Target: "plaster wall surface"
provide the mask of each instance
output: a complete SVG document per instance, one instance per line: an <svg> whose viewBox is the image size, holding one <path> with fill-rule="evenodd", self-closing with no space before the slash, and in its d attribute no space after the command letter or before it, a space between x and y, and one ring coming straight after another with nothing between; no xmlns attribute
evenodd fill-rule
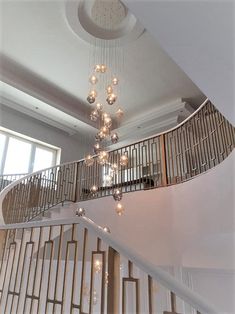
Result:
<svg viewBox="0 0 235 314"><path fill-rule="evenodd" d="M78 140L78 136L74 135L70 135L63 131L56 128L50 126L33 118L29 117L25 115L2 105L0 105L0 126L4 127L11 130L38 140L57 147L61 148L61 158L60 163L76 160L82 159L87 152L87 148L89 147L89 140L81 137Z"/></svg>

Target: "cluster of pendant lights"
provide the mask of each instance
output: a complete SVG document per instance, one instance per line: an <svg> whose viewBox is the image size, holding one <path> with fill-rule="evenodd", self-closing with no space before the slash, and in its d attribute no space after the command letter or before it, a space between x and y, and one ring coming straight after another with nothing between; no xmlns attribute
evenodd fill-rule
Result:
<svg viewBox="0 0 235 314"><path fill-rule="evenodd" d="M112 124L112 120L111 115L104 109L106 104L108 107L114 105L117 101L118 96L115 90L119 82L118 78L114 76L107 85L100 93L102 94L99 96L96 87L101 79L102 82L102 76L106 75L108 70L106 65L102 64L96 64L93 72L89 79L89 82L92 87L88 95L87 100L90 104L94 104L94 108L92 110L90 115L90 119L95 122L99 122L100 129L99 130L95 137L95 143L93 147L93 151L96 156L97 154L97 162L101 165L109 164L110 170L110 174L105 176L105 181L109 186L113 184L113 180L118 171L119 167L123 167L127 166L128 162L128 155L121 155L119 160L119 164L114 163L110 164L109 161L109 153L105 150L104 143L105 141L110 140L112 144L116 144L119 140L118 132L111 132ZM114 200L118 202L116 207L116 211L118 215L122 215L124 211L124 207L120 202L122 198L122 192L121 188L115 188L113 191L113 196ZM85 158L85 162L86 166L91 167L94 163L94 157L92 154L88 154ZM93 197L97 196L98 191L98 187L94 185L90 187L90 192ZM115 113L117 119L120 120L123 116L123 110L120 108L118 108ZM97 100L100 98L105 99L105 105L100 102Z"/></svg>

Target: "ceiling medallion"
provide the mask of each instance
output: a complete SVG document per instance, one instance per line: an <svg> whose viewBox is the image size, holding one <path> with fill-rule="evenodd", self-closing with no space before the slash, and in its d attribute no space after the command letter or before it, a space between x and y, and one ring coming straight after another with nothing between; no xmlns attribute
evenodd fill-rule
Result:
<svg viewBox="0 0 235 314"><path fill-rule="evenodd" d="M123 45L139 38L144 31L144 29L140 22L136 18L121 1L117 0L83 0L73 1L67 0L65 6L66 19L69 25L75 34L80 38L92 44L95 38L108 41L107 45L111 46L115 45L117 40L119 45ZM114 77L114 82L117 81Z"/></svg>

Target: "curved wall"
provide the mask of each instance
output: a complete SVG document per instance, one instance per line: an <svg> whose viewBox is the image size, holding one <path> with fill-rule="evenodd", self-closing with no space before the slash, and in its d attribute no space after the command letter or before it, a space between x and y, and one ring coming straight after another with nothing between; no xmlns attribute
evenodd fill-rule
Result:
<svg viewBox="0 0 235 314"><path fill-rule="evenodd" d="M215 168L185 183L163 188L152 190L129 193L125 194L122 201L125 207L125 213L120 218L115 212L115 203L111 197L84 202L78 205L86 208L87 216L102 226L109 226L112 233L125 243L126 242L145 257L158 265L182 265L186 267L201 267L231 269L235 264L234 249L235 219L234 177L235 171L235 151L228 158Z"/></svg>

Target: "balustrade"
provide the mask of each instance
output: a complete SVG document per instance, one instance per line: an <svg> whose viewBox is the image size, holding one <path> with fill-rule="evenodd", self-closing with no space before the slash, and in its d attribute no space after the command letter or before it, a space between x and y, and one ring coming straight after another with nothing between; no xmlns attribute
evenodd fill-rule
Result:
<svg viewBox="0 0 235 314"><path fill-rule="evenodd" d="M235 129L219 112L208 99L192 116L173 129L157 135L109 152L108 162L103 165L99 164L97 156L95 156L93 165L87 166L83 160L69 163L41 171L30 175L12 185L10 190L1 194L0 205L5 223L28 221L57 204L67 201L77 202L112 195L114 188L120 188L125 193L146 189L151 189L184 182L214 167L224 160L232 151L235 146ZM105 179L111 174L113 164L119 165L117 171L113 173L112 184ZM120 166L120 157L124 154L128 156L128 166ZM98 187L97 193L91 193L90 188L94 185Z"/></svg>
<svg viewBox="0 0 235 314"><path fill-rule="evenodd" d="M178 282L169 274L157 267L146 262L128 247L122 245L109 234L88 219L76 217L70 221L56 222L36 222L0 227L4 241L0 256L0 313L78 313L89 314L93 313L108 314L118 313L161 314L216 313L215 309L209 305L200 297L185 286Z"/></svg>

